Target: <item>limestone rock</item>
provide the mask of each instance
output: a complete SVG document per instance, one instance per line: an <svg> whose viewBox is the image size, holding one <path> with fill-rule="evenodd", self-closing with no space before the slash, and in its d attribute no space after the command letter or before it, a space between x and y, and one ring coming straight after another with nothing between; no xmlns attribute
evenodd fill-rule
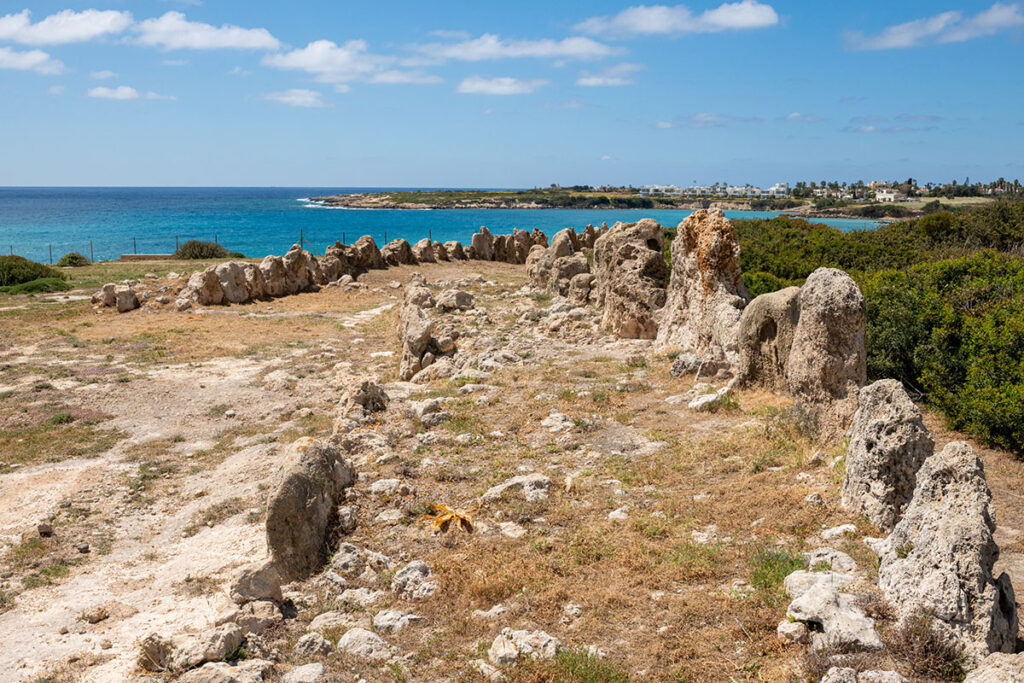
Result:
<svg viewBox="0 0 1024 683"><path fill-rule="evenodd" d="M115 305L118 313L124 313L138 308L140 304L135 292L130 286L117 286L114 293L115 299Z"/></svg>
<svg viewBox="0 0 1024 683"><path fill-rule="evenodd" d="M409 624L423 619L423 617L412 614L408 614L392 609L379 611L373 618L373 627L378 631L389 633L393 633L399 631Z"/></svg>
<svg viewBox="0 0 1024 683"><path fill-rule="evenodd" d="M263 274L258 265L251 263L242 263L243 276L248 295L248 301L257 300L267 298L266 283Z"/></svg>
<svg viewBox="0 0 1024 683"><path fill-rule="evenodd" d="M140 668L154 672L180 672L197 667L206 662L222 661L237 650L241 644L243 637L242 629L238 625L230 623L199 634L187 634L169 638L154 633L144 638L140 644L141 651L138 661Z"/></svg>
<svg viewBox="0 0 1024 683"><path fill-rule="evenodd" d="M487 490L482 497L484 502L493 502L498 500L508 491L521 491L526 501L533 502L546 499L551 486L551 480L545 475L538 473L513 477Z"/></svg>
<svg viewBox="0 0 1024 683"><path fill-rule="evenodd" d="M833 587L819 582L788 605L787 615L792 619L814 625L817 629L812 636L812 646L817 649L830 645L841 647L855 647L862 650L877 650L882 648L882 644L874 628L874 622L860 610L854 597L840 593Z"/></svg>
<svg viewBox="0 0 1024 683"><path fill-rule="evenodd" d="M412 252L414 257L418 263L433 263L437 261L432 242L429 238L423 238L416 243L412 248Z"/></svg>
<svg viewBox="0 0 1024 683"><path fill-rule="evenodd" d="M799 300L800 316L795 332L787 369L789 387L797 406L813 423L823 440L840 439L848 427L856 408L859 389L866 381L866 353L865 349L866 307L864 298L853 279L839 269L819 268L810 275L801 290Z"/></svg>
<svg viewBox="0 0 1024 683"><path fill-rule="evenodd" d="M990 493L981 460L966 442L951 442L939 453L928 458L917 472L916 486L910 504L888 538L879 547L879 586L902 620L923 612L931 615L934 628L963 645L969 660L978 661L992 652L1014 652L1018 627L1013 588L1007 574L993 578L993 566L1000 553L993 536L995 529Z"/></svg>
<svg viewBox="0 0 1024 683"><path fill-rule="evenodd" d="M248 659L231 664L224 662L208 662L201 667L190 671L178 679L180 683L262 683L273 668L273 662L260 659Z"/></svg>
<svg viewBox="0 0 1024 683"><path fill-rule="evenodd" d="M675 348L715 359L725 359L730 366L739 362L738 336L741 313L750 297L743 282L739 262L739 243L734 227L721 210L697 210L678 226L677 235L672 244L672 273L668 287L664 313L655 344L656 348Z"/></svg>
<svg viewBox="0 0 1024 683"><path fill-rule="evenodd" d="M311 663L305 665L299 666L292 669L283 675L281 679L282 683L318 683L326 678L326 669L321 663Z"/></svg>
<svg viewBox="0 0 1024 683"><path fill-rule="evenodd" d="M224 301L228 303L246 303L249 299L249 291L246 284L245 273L240 264L234 261L221 263L215 266L215 272L222 288Z"/></svg>
<svg viewBox="0 0 1024 683"><path fill-rule="evenodd" d="M294 647L293 652L296 656L304 658L323 656L327 656L333 649L332 644L319 633L313 632L304 635L297 641Z"/></svg>
<svg viewBox="0 0 1024 683"><path fill-rule="evenodd" d="M307 439L301 439L289 447L283 459L282 469L271 489L268 500L266 524L268 545L275 564L283 580L292 581L304 578L321 566L329 556L326 533L344 490L352 485L355 473L350 462L343 458L336 447Z"/></svg>
<svg viewBox="0 0 1024 683"><path fill-rule="evenodd" d="M886 379L860 389L857 409L851 427L842 492L842 505L851 512L864 515L878 528L888 532L893 528L913 494L917 471L925 460L932 455L934 443L923 423L921 413L897 380Z"/></svg>
<svg viewBox="0 0 1024 683"><path fill-rule="evenodd" d="M399 238L389 242L381 248L380 253L386 265L391 266L397 266L417 263L409 242L404 239Z"/></svg>
<svg viewBox="0 0 1024 683"><path fill-rule="evenodd" d="M217 621L217 625L228 623L233 623L239 626L245 634L259 634L271 626L283 622L283 615L277 604L269 600L256 600L245 604L240 608L231 612Z"/></svg>
<svg viewBox="0 0 1024 683"><path fill-rule="evenodd" d="M543 631L514 630L505 627L493 642L488 652L488 659L496 666L503 666L512 664L521 657L528 657L536 659L553 659L561 648L561 644L559 640Z"/></svg>
<svg viewBox="0 0 1024 683"><path fill-rule="evenodd" d="M283 259L278 256L266 256L258 267L263 277L265 293L267 297L279 297L286 294L286 273ZM188 284L192 284L191 278ZM196 302L202 304L201 300Z"/></svg>
<svg viewBox="0 0 1024 683"><path fill-rule="evenodd" d="M870 670L858 672L855 668L845 667L831 667L822 679L821 683L908 683L907 679L895 671L886 671Z"/></svg>
<svg viewBox="0 0 1024 683"><path fill-rule="evenodd" d="M596 277L597 304L605 306L601 326L621 338L655 339L658 327L654 313L665 305L668 267L663 256L663 231L659 224L649 218L630 224L618 224L596 240L594 248L594 273Z"/></svg>
<svg viewBox="0 0 1024 683"><path fill-rule="evenodd" d="M399 377L403 380L409 380L423 368L423 358L428 349L434 328L434 324L427 313L417 306L410 304L404 304L400 312L399 336L402 342L402 353Z"/></svg>
<svg viewBox="0 0 1024 683"><path fill-rule="evenodd" d="M180 296L202 306L217 305L223 302L224 296L220 281L215 272L215 267L210 267L205 270L194 273L190 276L186 286L182 291Z"/></svg>
<svg viewBox="0 0 1024 683"><path fill-rule="evenodd" d="M368 380L360 382L358 386L351 386L341 398L342 414L348 416L354 413L365 415L386 410L390 399L385 391L376 383Z"/></svg>
<svg viewBox="0 0 1024 683"><path fill-rule="evenodd" d="M569 303L578 306L586 306L589 301L595 277L589 273L580 273L572 277L570 281L567 296Z"/></svg>
<svg viewBox="0 0 1024 683"><path fill-rule="evenodd" d="M115 292L117 285L111 283L107 283L91 297L91 303L101 305L107 307L114 307L116 304Z"/></svg>
<svg viewBox="0 0 1024 683"><path fill-rule="evenodd" d="M430 597L437 589L437 583L431 580L433 575L429 567L424 562L417 560L410 563L396 573L393 578L391 585L392 591L404 599L415 600L420 600Z"/></svg>
<svg viewBox="0 0 1024 683"><path fill-rule="evenodd" d="M1024 653L1013 654L998 652L985 657L974 670L968 674L963 683L1024 683Z"/></svg>
<svg viewBox="0 0 1024 683"><path fill-rule="evenodd" d="M240 605L256 600L268 600L279 602L283 600L281 588L281 578L273 561L268 561L263 563L246 567L240 570L232 582L230 590L230 596L233 602Z"/></svg>
<svg viewBox="0 0 1024 683"><path fill-rule="evenodd" d="M456 241L446 241L444 244L449 260L466 260L467 257L460 242Z"/></svg>
<svg viewBox="0 0 1024 683"><path fill-rule="evenodd" d="M487 228L482 226L479 231L472 236L471 245L475 259L489 261L494 259L494 237Z"/></svg>
<svg viewBox="0 0 1024 683"><path fill-rule="evenodd" d="M436 307L442 311L449 310L468 310L474 307L474 298L472 294L463 290L453 289L448 289L441 292L436 299Z"/></svg>
<svg viewBox="0 0 1024 683"><path fill-rule="evenodd" d="M337 642L337 649L341 652L370 660L382 660L387 659L391 656L392 648L376 634L365 629L356 627L346 632Z"/></svg>
<svg viewBox="0 0 1024 683"><path fill-rule="evenodd" d="M737 373L741 383L747 386L759 386L778 393L788 393L787 370L794 335L799 318L799 301L800 287L790 287L778 291L759 295L744 308L740 317L738 334L739 362Z"/></svg>
<svg viewBox="0 0 1024 683"><path fill-rule="evenodd" d="M531 233L531 238L534 245L535 245L547 248L548 244L548 239L545 233L538 228L534 228Z"/></svg>
<svg viewBox="0 0 1024 683"><path fill-rule="evenodd" d="M350 248L350 257L352 265L357 271L363 271L371 269L383 269L387 267L379 249L373 239L370 235L364 235L357 240Z"/></svg>

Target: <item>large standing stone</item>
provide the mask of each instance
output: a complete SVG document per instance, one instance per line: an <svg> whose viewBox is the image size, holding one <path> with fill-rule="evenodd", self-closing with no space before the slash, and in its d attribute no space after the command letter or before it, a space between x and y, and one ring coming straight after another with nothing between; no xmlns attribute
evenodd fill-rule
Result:
<svg viewBox="0 0 1024 683"><path fill-rule="evenodd" d="M285 273L284 294L292 294L307 291L313 283L314 277L310 267L313 261L312 254L302 249L299 244L295 244L282 258L282 263Z"/></svg>
<svg viewBox="0 0 1024 683"><path fill-rule="evenodd" d="M364 235L357 240L350 248L351 259L353 267L359 271L363 271L371 269L383 269L387 267L381 253L371 235Z"/></svg>
<svg viewBox="0 0 1024 683"><path fill-rule="evenodd" d="M429 315L420 307L411 303L405 303L401 309L400 314L399 334L402 341L402 353L399 376L403 380L409 380L423 368L423 357L428 349L434 328L434 324Z"/></svg>
<svg viewBox="0 0 1024 683"><path fill-rule="evenodd" d="M890 532L913 495L917 470L933 452L934 443L923 423L920 411L897 380L888 379L879 381L860 389L857 411L852 421L842 493L842 505L852 512L865 515L878 528Z"/></svg>
<svg viewBox="0 0 1024 683"><path fill-rule="evenodd" d="M977 661L992 652L1013 652L1016 644L1018 625L1013 588L1006 573L993 579L993 566L1000 553L993 536L995 529L990 493L981 460L966 442L951 442L939 453L927 458L917 473L916 486L910 504L888 538L877 546L880 557L878 573L880 587L901 620L920 614L930 615L933 627L963 645L968 660Z"/></svg>
<svg viewBox="0 0 1024 683"><path fill-rule="evenodd" d="M672 244L672 271L663 318L658 330L656 348L674 348L735 366L739 359L738 337L740 316L749 298L739 265L739 245L735 229L720 209L696 211L679 224L676 237Z"/></svg>
<svg viewBox="0 0 1024 683"><path fill-rule="evenodd" d="M116 304L116 297L115 293L117 286L113 283L107 283L96 293L92 296L91 301L94 304L98 304L107 307L114 307Z"/></svg>
<svg viewBox="0 0 1024 683"><path fill-rule="evenodd" d="M133 310L139 307L139 301L134 290L129 286L117 286L115 289L115 305L118 312L123 313Z"/></svg>
<svg viewBox="0 0 1024 683"><path fill-rule="evenodd" d="M265 279L261 270L256 264L250 263L244 263L242 266L245 283L248 292L249 300L255 300L262 299L267 297Z"/></svg>
<svg viewBox="0 0 1024 683"><path fill-rule="evenodd" d="M192 274L180 295L181 298L190 300L200 305L216 305L223 302L224 296L220 281L215 271L215 265L204 270Z"/></svg>
<svg viewBox="0 0 1024 683"><path fill-rule="evenodd" d="M358 274L357 269L352 266L349 256L351 251L339 241L325 249L325 255L319 262L319 276L316 284L324 285L339 280L342 276L347 275L354 277Z"/></svg>
<svg viewBox="0 0 1024 683"><path fill-rule="evenodd" d="M545 233L538 228L534 228L531 233L531 238L534 245L538 245L546 248L548 245L548 239Z"/></svg>
<svg viewBox="0 0 1024 683"><path fill-rule="evenodd" d="M760 386L779 393L788 393L787 373L788 363L795 331L799 318L799 287L790 287L778 291L760 295L751 301L744 309L740 318L738 339L739 351L739 366L737 372L740 382L748 386Z"/></svg>
<svg viewBox="0 0 1024 683"><path fill-rule="evenodd" d="M430 238L423 238L416 243L412 248L412 252L414 257L418 263L434 263L437 259L433 248L433 244Z"/></svg>
<svg viewBox="0 0 1024 683"><path fill-rule="evenodd" d="M865 349L866 307L864 298L853 279L841 270L820 267L810 275L801 290L799 300L800 316L796 329L787 368L789 387L797 406L811 421L823 440L838 439L844 434L856 409L859 389L866 381L866 353Z"/></svg>
<svg viewBox="0 0 1024 683"><path fill-rule="evenodd" d="M515 264L525 264L531 248L533 245L533 240L529 232L514 228L512 234L506 244L506 261Z"/></svg>
<svg viewBox="0 0 1024 683"><path fill-rule="evenodd" d="M343 490L353 484L354 471L350 462L343 458L337 447L307 439L300 439L288 448L283 459L282 469L272 487L268 500L266 525L268 545L276 567L283 580L288 582L306 578L329 558L327 531Z"/></svg>
<svg viewBox="0 0 1024 683"><path fill-rule="evenodd" d="M788 607L787 616L793 619L817 626L812 637L812 645L816 650L831 645L841 647L852 647L864 650L877 650L883 647L874 627L874 621L865 615L857 605L856 597L838 592L834 586L821 582L814 585L794 600Z"/></svg>
<svg viewBox="0 0 1024 683"><path fill-rule="evenodd" d="M382 258L388 266L397 266L416 263L410 244L405 239L399 238L389 242L381 248L381 254Z"/></svg>
<svg viewBox="0 0 1024 683"><path fill-rule="evenodd" d="M461 243L457 241L448 241L444 243L448 256L450 260L464 260L467 258Z"/></svg>
<svg viewBox="0 0 1024 683"><path fill-rule="evenodd" d="M218 264L215 268L215 272L220 282L225 301L229 303L246 303L250 297L243 268L239 263L231 261Z"/></svg>
<svg viewBox="0 0 1024 683"><path fill-rule="evenodd" d="M450 259L446 247L442 242L434 241L431 247L433 251L436 262L449 261Z"/></svg>
<svg viewBox="0 0 1024 683"><path fill-rule="evenodd" d="M471 244L475 258L481 260L489 261L494 259L494 237L486 227L481 226L480 230L472 236Z"/></svg>
<svg viewBox="0 0 1024 683"><path fill-rule="evenodd" d="M286 294L286 272L283 260L280 256L266 256L260 264L259 269L263 276L266 295L272 297L279 297Z"/></svg>
<svg viewBox="0 0 1024 683"><path fill-rule="evenodd" d="M534 286L540 289L566 295L573 276L589 272L589 265L585 255L576 251L571 227L558 232L554 235L548 248L532 247L526 260L527 274Z"/></svg>
<svg viewBox="0 0 1024 683"><path fill-rule="evenodd" d="M594 273L596 277L597 302L605 307L601 326L622 338L655 339L658 327L654 313L665 304L668 267L662 253L663 243L663 230L658 223L649 218L630 224L618 224L596 240L594 250Z"/></svg>

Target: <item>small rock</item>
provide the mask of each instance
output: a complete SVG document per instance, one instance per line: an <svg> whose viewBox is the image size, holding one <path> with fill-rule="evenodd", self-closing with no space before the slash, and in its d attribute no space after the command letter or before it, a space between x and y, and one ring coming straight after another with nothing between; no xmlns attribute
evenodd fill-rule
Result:
<svg viewBox="0 0 1024 683"><path fill-rule="evenodd" d="M327 656L334 649L330 642L318 633L312 632L303 636L297 641L293 651L295 655L306 658L310 657Z"/></svg>
<svg viewBox="0 0 1024 683"><path fill-rule="evenodd" d="M805 644L809 641L809 630L803 622L796 621L784 620L779 623L777 630L777 637L781 642Z"/></svg>
<svg viewBox="0 0 1024 683"><path fill-rule="evenodd" d="M281 679L282 683L317 683L326 677L326 669L321 663L312 663L296 667L285 673Z"/></svg>
<svg viewBox="0 0 1024 683"><path fill-rule="evenodd" d="M367 659L376 660L388 659L391 655L392 649L387 643L376 634L365 629L357 627L349 630L338 640L337 649L342 652Z"/></svg>
<svg viewBox="0 0 1024 683"><path fill-rule="evenodd" d="M824 504L824 501L820 493L814 492L805 497L805 504L812 506L820 506Z"/></svg>

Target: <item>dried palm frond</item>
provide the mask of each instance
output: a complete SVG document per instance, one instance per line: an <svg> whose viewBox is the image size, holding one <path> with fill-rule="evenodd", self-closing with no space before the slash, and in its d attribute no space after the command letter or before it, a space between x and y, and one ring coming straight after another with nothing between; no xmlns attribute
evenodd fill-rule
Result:
<svg viewBox="0 0 1024 683"><path fill-rule="evenodd" d="M432 504L431 507L436 514L423 516L425 520L430 520L434 532L443 532L455 530L461 530L467 533L473 533L473 517L482 505L478 504L468 509L450 507L446 505L436 505Z"/></svg>

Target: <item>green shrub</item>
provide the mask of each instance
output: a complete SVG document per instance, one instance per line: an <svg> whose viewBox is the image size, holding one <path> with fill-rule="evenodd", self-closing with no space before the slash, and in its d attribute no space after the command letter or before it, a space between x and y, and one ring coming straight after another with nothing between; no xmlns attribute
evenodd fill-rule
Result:
<svg viewBox="0 0 1024 683"><path fill-rule="evenodd" d="M11 256L0 256L0 287L6 287L25 283L44 278L53 278L61 280L65 277L62 273L48 266L28 260L19 256L9 255Z"/></svg>
<svg viewBox="0 0 1024 683"><path fill-rule="evenodd" d="M196 240L190 240L182 244L174 256L179 259L196 260L234 258L245 258L242 254L235 252L231 252L222 246L215 243Z"/></svg>
<svg viewBox="0 0 1024 683"><path fill-rule="evenodd" d="M83 267L91 264L91 260L76 252L71 252L66 254L60 259L56 265L59 267Z"/></svg>
<svg viewBox="0 0 1024 683"><path fill-rule="evenodd" d="M55 277L46 277L19 284L0 287L0 293L11 294L9 295L28 294L45 293L70 290L71 286L63 280Z"/></svg>

